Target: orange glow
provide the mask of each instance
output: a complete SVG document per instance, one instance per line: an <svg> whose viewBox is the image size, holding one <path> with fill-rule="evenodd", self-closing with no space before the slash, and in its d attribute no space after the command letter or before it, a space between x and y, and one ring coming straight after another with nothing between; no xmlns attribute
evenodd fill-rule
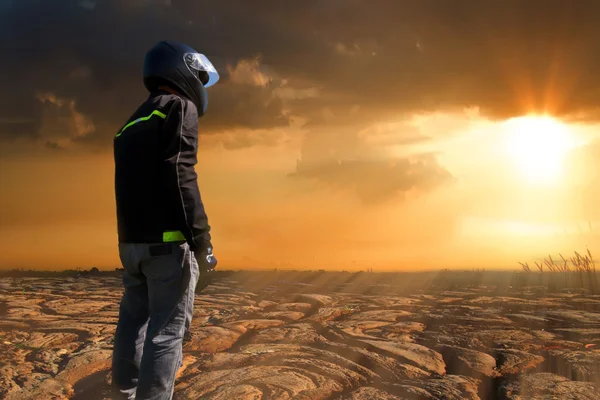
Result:
<svg viewBox="0 0 600 400"><path fill-rule="evenodd" d="M213 230L215 250L223 268L336 269L414 270L462 267L513 268L516 259L528 259L540 253L572 250L587 245L594 249L595 232L600 222L595 200L599 195L594 179L599 169L594 141L598 125L582 126L543 116L526 116L499 122L485 118L473 110L463 113L435 113L415 116L408 122L385 123L356 135L352 143L348 136L332 130L319 137L328 141L315 143L317 166L331 168L324 177L347 185L332 185L329 181L291 176L302 153L302 141L294 140L271 146L255 146L233 150L220 148L215 143L238 132L202 137L198 160L199 184ZM4 158L0 174L0 182L10 191L0 198L0 268L118 268L112 154L66 153ZM424 153L436 153L439 166L453 178L436 185L436 175L422 175L439 167L427 167L429 160L414 164L408 174L389 175L408 163L402 160ZM389 196L363 199L358 194L369 193L374 188ZM329 149L337 149L342 164L331 165ZM419 134L431 139L398 144L401 137L419 138ZM360 175L355 168L372 168L381 165L374 173ZM367 164L351 164L358 157L370 157ZM414 187L417 179L427 181L427 186ZM342 152L351 143L351 152Z"/></svg>

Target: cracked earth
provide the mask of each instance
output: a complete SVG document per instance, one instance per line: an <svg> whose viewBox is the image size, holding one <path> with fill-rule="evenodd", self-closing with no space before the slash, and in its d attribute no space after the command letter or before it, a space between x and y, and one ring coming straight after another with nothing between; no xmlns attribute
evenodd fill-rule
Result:
<svg viewBox="0 0 600 400"><path fill-rule="evenodd" d="M437 399L456 400L483 399L544 399L591 400L600 398L600 296L578 293L543 293L528 287L501 294L486 285L470 285L450 291L431 288L409 291L377 288L345 284L328 287L327 273L307 281L280 274L267 280L258 273L236 273L225 277L196 295L192 335L184 344L184 366L178 371L174 399L248 400L252 399L343 400ZM46 278L0 278L0 399L111 399L109 368L119 300L122 292L120 277L114 276Z"/></svg>

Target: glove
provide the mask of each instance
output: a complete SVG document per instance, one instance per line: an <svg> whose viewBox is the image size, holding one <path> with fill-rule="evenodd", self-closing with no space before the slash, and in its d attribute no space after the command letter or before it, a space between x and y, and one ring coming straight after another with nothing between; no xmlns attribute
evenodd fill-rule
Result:
<svg viewBox="0 0 600 400"><path fill-rule="evenodd" d="M217 260L213 253L212 245L206 248L195 252L195 257L198 263L199 267L200 275L207 275L213 272L217 264Z"/></svg>
<svg viewBox="0 0 600 400"><path fill-rule="evenodd" d="M195 251L195 257L197 261L199 268L199 278L196 287L196 292L202 291L205 288L212 282L212 276L217 264L217 260L214 255L212 250L212 246L203 249Z"/></svg>

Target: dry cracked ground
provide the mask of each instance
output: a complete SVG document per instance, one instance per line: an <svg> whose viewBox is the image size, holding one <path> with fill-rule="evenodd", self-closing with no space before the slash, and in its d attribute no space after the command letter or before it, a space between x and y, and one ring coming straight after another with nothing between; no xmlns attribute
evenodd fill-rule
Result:
<svg viewBox="0 0 600 400"><path fill-rule="evenodd" d="M328 290L323 281L318 285L279 279L252 290L234 275L217 282L196 295L192 337L184 344L185 360L176 380L175 399L236 400L254 399L351 400L436 399L460 400L477 399L600 399L600 296L564 292L544 295L526 289L503 297L481 284L451 291L429 289L403 295L391 293L377 294L377 290L351 291L341 286ZM109 363L121 289L119 276L40 278L0 278L0 399L110 399Z"/></svg>

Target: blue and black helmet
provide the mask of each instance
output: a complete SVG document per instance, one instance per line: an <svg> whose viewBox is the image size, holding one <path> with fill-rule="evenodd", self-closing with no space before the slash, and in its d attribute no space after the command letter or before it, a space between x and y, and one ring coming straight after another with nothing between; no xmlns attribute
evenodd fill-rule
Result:
<svg viewBox="0 0 600 400"><path fill-rule="evenodd" d="M196 105L199 117L205 113L208 103L208 96L205 89L215 84L219 79L219 74L207 57L194 49L184 44L171 41L161 41L148 51L145 58L143 71L144 85L150 91L156 90L160 85L165 84L179 91Z"/></svg>

